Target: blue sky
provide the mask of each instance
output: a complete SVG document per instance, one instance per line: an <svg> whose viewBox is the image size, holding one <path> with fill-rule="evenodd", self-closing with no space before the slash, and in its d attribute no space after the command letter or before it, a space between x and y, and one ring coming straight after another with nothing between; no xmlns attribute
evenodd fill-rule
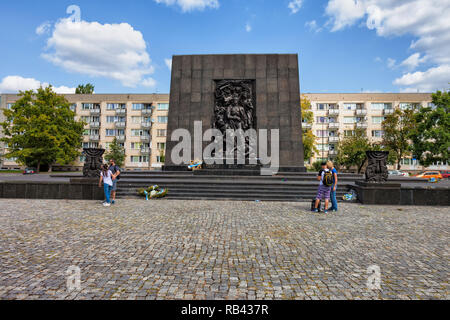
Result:
<svg viewBox="0 0 450 320"><path fill-rule="evenodd" d="M90 82L94 84L96 93L168 93L170 89L170 57L175 54L250 53L299 53L301 92L427 92L449 87L450 75L450 0L200 0L169 0L89 1L39 0L1 1L0 8L0 39L3 48L0 52L0 93L12 92L50 83L61 92L71 92L78 84ZM65 12L71 4L80 7L80 19Z"/></svg>

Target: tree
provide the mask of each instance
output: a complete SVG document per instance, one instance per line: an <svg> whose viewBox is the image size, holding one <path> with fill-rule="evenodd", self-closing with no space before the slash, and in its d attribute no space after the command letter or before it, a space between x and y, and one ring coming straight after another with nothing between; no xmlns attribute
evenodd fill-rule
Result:
<svg viewBox="0 0 450 320"><path fill-rule="evenodd" d="M420 109L415 115L415 119L416 125L410 133L410 138L412 141L411 149L414 157L419 160L421 165L428 166L436 162L448 162L449 158L450 138L450 91L438 91L432 95L432 102L436 108L427 107Z"/></svg>
<svg viewBox="0 0 450 320"><path fill-rule="evenodd" d="M89 83L85 85L79 85L76 89L75 93L78 94L93 94L94 92L94 88L95 88L93 84Z"/></svg>
<svg viewBox="0 0 450 320"><path fill-rule="evenodd" d="M20 99L14 104L10 110L4 110L6 121L1 124L5 136L0 141L8 144L9 152L3 156L8 158L15 157L21 165L35 165L38 173L43 165L48 165L51 172L52 166L56 163L63 165L73 162L80 154L79 150L82 143L82 135L84 126L84 122L74 120L75 114L70 108L70 104L65 97L54 92L51 86L44 88L40 88L35 92L31 90L19 93Z"/></svg>
<svg viewBox="0 0 450 320"><path fill-rule="evenodd" d="M382 145L395 155L398 170L401 170L401 160L405 155L409 155L410 142L409 138L410 132L414 129L415 125L414 109L409 109L401 110L397 108L393 114L387 115L381 126L383 127L384 133Z"/></svg>
<svg viewBox="0 0 450 320"><path fill-rule="evenodd" d="M356 129L354 135L344 137L338 144L338 153L336 158L336 162L340 165L344 166L348 169L353 166L358 166L358 173L360 173L366 161L366 151L371 150L372 146L366 134L366 130L362 129Z"/></svg>
<svg viewBox="0 0 450 320"><path fill-rule="evenodd" d="M319 152L315 144L316 140L316 136L315 136L310 128L303 128L303 136L304 158L305 160L309 160L313 156L315 152ZM301 96L301 109L302 119L304 123L313 124L314 117L311 108L311 103L305 96Z"/></svg>
<svg viewBox="0 0 450 320"><path fill-rule="evenodd" d="M116 138L115 137L109 148L109 150L105 155L105 160L109 161L114 158L116 164L120 167L123 167L125 159L125 150L118 142Z"/></svg>

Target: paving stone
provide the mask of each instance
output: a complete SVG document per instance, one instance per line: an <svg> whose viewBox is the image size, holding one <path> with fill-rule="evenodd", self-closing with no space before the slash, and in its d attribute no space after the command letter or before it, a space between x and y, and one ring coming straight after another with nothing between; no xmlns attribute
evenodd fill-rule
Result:
<svg viewBox="0 0 450 320"><path fill-rule="evenodd" d="M449 216L447 207L407 207L385 206L364 206L357 204L341 204L339 212L326 215L308 212L309 203L202 201L149 201L121 200L114 206L105 209L100 203L90 201L12 200L0 199L0 299L66 300L103 299L200 299L333 299L449 299ZM375 265L380 268L381 289L371 290L366 286L370 275L368 268ZM68 291L67 283L77 266L80 271L80 286Z"/></svg>

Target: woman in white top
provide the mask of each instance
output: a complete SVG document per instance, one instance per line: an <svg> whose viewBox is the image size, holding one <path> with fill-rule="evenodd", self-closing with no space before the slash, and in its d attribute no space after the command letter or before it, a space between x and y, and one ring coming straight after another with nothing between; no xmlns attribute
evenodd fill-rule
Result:
<svg viewBox="0 0 450 320"><path fill-rule="evenodd" d="M113 184L112 177L113 176L112 172L108 169L108 165L104 164L102 168L101 175L100 173L99 187L101 187L101 184L103 180L104 190L106 200L103 204L103 206L109 207L111 204L110 196Z"/></svg>

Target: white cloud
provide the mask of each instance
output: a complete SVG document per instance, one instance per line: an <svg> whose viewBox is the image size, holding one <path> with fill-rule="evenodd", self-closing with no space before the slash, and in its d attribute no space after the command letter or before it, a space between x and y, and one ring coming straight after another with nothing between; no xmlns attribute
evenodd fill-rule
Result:
<svg viewBox="0 0 450 320"><path fill-rule="evenodd" d="M141 84L148 85L148 79L144 80L147 75L152 74L154 70L147 49L146 43L141 32L134 30L132 26L127 23L115 24L101 24L97 22L75 21L68 19L61 19L55 24L53 32L47 43L47 52L41 55L47 60L67 71L97 77L103 77L118 80L126 87L134 87Z"/></svg>
<svg viewBox="0 0 450 320"><path fill-rule="evenodd" d="M172 59L164 59L166 65L169 69L170 71L172 68Z"/></svg>
<svg viewBox="0 0 450 320"><path fill-rule="evenodd" d="M250 23L247 23L245 27L246 32L251 32L252 30L252 25L251 27Z"/></svg>
<svg viewBox="0 0 450 320"><path fill-rule="evenodd" d="M47 21L41 24L41 25L37 27L35 31L37 35L41 35L49 33L51 29L51 25L50 22Z"/></svg>
<svg viewBox="0 0 450 320"><path fill-rule="evenodd" d="M373 60L376 62L381 63L382 61L383 60L379 57L377 57Z"/></svg>
<svg viewBox="0 0 450 320"><path fill-rule="evenodd" d="M183 12L189 12L195 10L203 10L206 8L218 8L220 4L218 0L154 0L155 2L160 3L166 4L168 6L176 5L180 7L181 8Z"/></svg>
<svg viewBox="0 0 450 320"><path fill-rule="evenodd" d="M415 89L423 90L423 88L436 89L447 86L450 78L450 72L444 76L440 72L447 72L450 67L450 13L450 0L329 0L325 11L330 18L327 24L331 26L331 31L337 31L356 24L361 21L365 21L365 25L368 29L376 31L377 35L385 37L411 35L417 38L411 44L409 48L413 52L399 65L411 71L420 67L427 67L427 70L406 74L402 77L394 81L394 84L403 85L405 79L413 75L416 82ZM441 82L437 82L426 75L435 74L439 71Z"/></svg>
<svg viewBox="0 0 450 320"><path fill-rule="evenodd" d="M147 87L155 87L157 83L155 79L151 78L147 78L142 81L141 85Z"/></svg>
<svg viewBox="0 0 450 320"><path fill-rule="evenodd" d="M414 92L418 91L425 92L431 92L439 89L443 90L449 88L450 76L450 65L442 65L442 66L431 68L424 72L419 71L412 73L408 73L404 75L400 78L395 80L393 84L405 87L402 91L409 92Z"/></svg>
<svg viewBox="0 0 450 320"><path fill-rule="evenodd" d="M48 83L37 80L33 78L26 78L19 76L8 76L4 77L0 83L0 93L17 93L20 91L35 90L41 87L48 87L49 85ZM53 87L54 91L58 93L75 93L75 88L72 88L64 86L58 87Z"/></svg>
<svg viewBox="0 0 450 320"><path fill-rule="evenodd" d="M311 20L313 21L309 21L305 23L305 25L310 31L318 33L317 32L323 31L322 30L322 28L318 27L316 20Z"/></svg>
<svg viewBox="0 0 450 320"><path fill-rule="evenodd" d="M388 58L387 61L387 65L390 69L394 69L396 66L396 60L391 58Z"/></svg>
<svg viewBox="0 0 450 320"><path fill-rule="evenodd" d="M413 70L415 69L421 64L427 61L427 57L419 57L422 55L419 53L415 53L403 61L400 65L405 67L409 70Z"/></svg>
<svg viewBox="0 0 450 320"><path fill-rule="evenodd" d="M293 0L289 2L288 7L291 11L292 14L294 14L298 12L301 8L303 3L303 0Z"/></svg>

